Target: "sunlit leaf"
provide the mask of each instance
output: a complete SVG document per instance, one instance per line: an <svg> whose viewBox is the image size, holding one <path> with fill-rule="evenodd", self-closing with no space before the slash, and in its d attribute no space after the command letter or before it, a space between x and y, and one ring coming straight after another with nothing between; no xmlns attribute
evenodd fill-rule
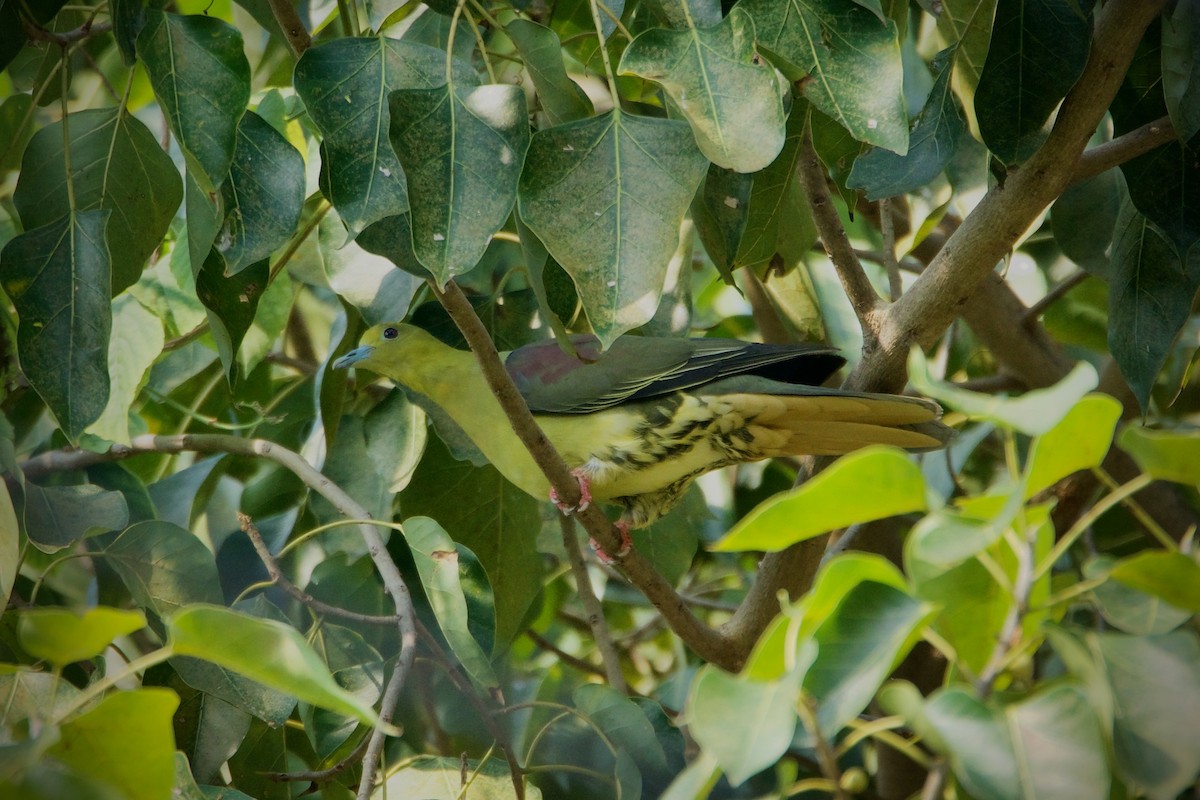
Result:
<svg viewBox="0 0 1200 800"><path fill-rule="evenodd" d="M1200 613L1200 567L1192 557L1178 552L1148 551L1117 562L1110 574L1112 578L1128 586L1158 597L1175 606L1196 613Z"/></svg>
<svg viewBox="0 0 1200 800"><path fill-rule="evenodd" d="M1091 394L1081 400L1051 429L1035 440L1029 456L1025 486L1026 497L1030 497L1076 471L1099 466L1108 452L1122 409L1120 403L1109 395Z"/></svg>
<svg viewBox="0 0 1200 800"><path fill-rule="evenodd" d="M130 442L130 414L139 393L145 384L149 369L161 354L164 343L162 322L129 294L123 294L113 301L113 326L109 346L110 391L106 407L97 421L88 427L85 436L96 436L105 441L126 444Z"/></svg>
<svg viewBox="0 0 1200 800"><path fill-rule="evenodd" d="M0 601L6 606L13 590L19 564L20 530L12 499L7 484L0 486Z"/></svg>
<svg viewBox="0 0 1200 800"><path fill-rule="evenodd" d="M146 688L135 691L120 691L109 695L97 706L62 724L58 741L47 753L95 782L108 785L120 791L122 796L131 800L159 800L170 795L174 780L174 742L171 719L179 701L176 693L160 688Z"/></svg>
<svg viewBox="0 0 1200 800"><path fill-rule="evenodd" d="M841 458L831 466L792 492L769 500L746 516L713 549L729 551L752 550L778 551L797 542L854 524L926 509L925 487L919 467L901 451L884 447L869 447ZM854 503L844 501L847 496L857 497Z"/></svg>
<svg viewBox="0 0 1200 800"><path fill-rule="evenodd" d="M324 663L298 631L284 623L247 616L226 608L202 604L192 604L172 615L167 621L171 647L176 654L193 656L228 668L263 684L292 695L300 700L354 717L367 724L378 724L378 717L371 706L339 686L329 673Z"/></svg>
<svg viewBox="0 0 1200 800"><path fill-rule="evenodd" d="M737 6L716 27L689 27L683 30L653 28L638 35L625 50L618 70L619 74L632 74L660 83L691 126L700 149L708 159L719 166L745 173L756 172L774 161L784 144L784 111L774 70L756 54L754 46L755 30L749 13Z"/></svg>
<svg viewBox="0 0 1200 800"><path fill-rule="evenodd" d="M683 122L635 116L614 110L605 115L540 131L532 137L521 179L519 199L521 217L574 280L594 331L607 346L622 333L650 320L656 311L668 263L679 241L679 224L703 176L707 162L697 149L689 127Z"/></svg>
<svg viewBox="0 0 1200 800"><path fill-rule="evenodd" d="M1193 429L1171 430L1154 430L1130 424L1122 432L1118 440L1120 448L1130 454L1140 469L1155 478L1193 485L1200 484L1200 471L1196 468L1200 463L1200 432Z"/></svg>
<svg viewBox="0 0 1200 800"><path fill-rule="evenodd" d="M139 611L102 607L94 607L77 614L65 608L31 608L20 613L17 629L17 634L23 650L36 658L46 660L58 667L92 658L100 654L116 639L146 626L146 616Z"/></svg>
<svg viewBox="0 0 1200 800"><path fill-rule="evenodd" d="M507 800L517 797L513 787L513 777L503 759L494 758L482 763L476 760L422 755L403 762L382 781L371 796L373 800L400 797L427 800L460 800L463 796L463 774L470 781L471 795L486 800ZM535 785L529 782L525 787L525 800L541 800L543 792Z"/></svg>

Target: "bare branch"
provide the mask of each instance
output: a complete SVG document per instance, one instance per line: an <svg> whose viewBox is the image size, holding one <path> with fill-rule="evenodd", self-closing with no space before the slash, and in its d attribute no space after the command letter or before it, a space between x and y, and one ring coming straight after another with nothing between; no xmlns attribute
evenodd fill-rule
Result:
<svg viewBox="0 0 1200 800"><path fill-rule="evenodd" d="M563 542L570 568L576 584L576 590L584 607L588 624L600 654L608 682L615 689L623 694L629 694L629 689L622 671L619 656L603 614L603 608L593 589L581 549L577 538L573 521L568 517L560 515Z"/></svg>
<svg viewBox="0 0 1200 800"><path fill-rule="evenodd" d="M883 239L883 245L882 254L889 281L889 287L890 301L895 302L902 295L902 285L900 271L900 265L895 254L896 236L891 201L885 197L879 201L879 210L880 226Z"/></svg>
<svg viewBox="0 0 1200 800"><path fill-rule="evenodd" d="M878 313L882 307L881 299L870 282L843 228L826 184L825 172L813 147L810 129L806 125L798 163L798 176L811 209L814 221L824 247L836 270L863 330L865 351L869 352L878 336Z"/></svg>
<svg viewBox="0 0 1200 800"><path fill-rule="evenodd" d="M293 53L298 59L312 44L311 36L301 20L290 0L266 0L287 42Z"/></svg>
<svg viewBox="0 0 1200 800"><path fill-rule="evenodd" d="M1087 150L1080 156L1068 185L1074 185L1104 172L1178 138L1177 133L1168 117L1164 116L1118 137L1108 142Z"/></svg>

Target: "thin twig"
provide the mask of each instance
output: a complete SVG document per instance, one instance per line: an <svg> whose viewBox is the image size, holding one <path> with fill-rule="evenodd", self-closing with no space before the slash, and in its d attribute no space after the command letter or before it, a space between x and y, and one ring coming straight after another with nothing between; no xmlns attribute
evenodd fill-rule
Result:
<svg viewBox="0 0 1200 800"><path fill-rule="evenodd" d="M882 307L881 300L869 280L841 223L827 186L825 173L812 142L811 129L806 124L803 136L797 174L811 209L814 222L824 247L834 266L863 330L865 351L870 352L878 335L878 313Z"/></svg>
<svg viewBox="0 0 1200 800"><path fill-rule="evenodd" d="M1027 309L1022 319L1023 324L1028 324L1036 320L1052 305L1060 299L1072 289L1084 281L1090 275L1084 270L1079 270L1058 284L1045 295Z"/></svg>
<svg viewBox="0 0 1200 800"><path fill-rule="evenodd" d="M76 28L65 32L52 31L23 19L22 21L24 30L29 39L48 42L64 48L74 43L111 31L113 27L111 22L95 24L90 20Z"/></svg>
<svg viewBox="0 0 1200 800"><path fill-rule="evenodd" d="M891 303L897 301L902 293L902 283L899 263L895 254L896 238L894 221L892 215L892 206L890 198L884 198L879 201L880 226L883 239L883 247L882 251L883 261L889 280L889 291Z"/></svg>
<svg viewBox="0 0 1200 800"><path fill-rule="evenodd" d="M563 663L585 673L605 677L605 670L601 667L569 653L565 651L532 629L528 629L524 633L537 647L554 655Z"/></svg>
<svg viewBox="0 0 1200 800"><path fill-rule="evenodd" d="M832 795L837 800L849 800L849 795L840 787L842 775L833 746L822 733L817 719L815 702L811 696L802 695L796 705L798 716L813 739L818 762L823 776L833 784Z"/></svg>
<svg viewBox="0 0 1200 800"><path fill-rule="evenodd" d="M575 580L577 593L587 616L587 621L601 657L609 684L618 691L627 695L630 691L622 671L619 656L614 645L611 634L603 614L603 608L593 588L581 550L573 521L565 515L559 515L563 542L572 574Z"/></svg>
<svg viewBox="0 0 1200 800"><path fill-rule="evenodd" d="M939 800L943 795L948 774L948 766L944 759L939 761L932 770L929 771L921 793L921 800Z"/></svg>
<svg viewBox="0 0 1200 800"><path fill-rule="evenodd" d="M1070 178L1068 185L1074 185L1104 172L1158 147L1175 140L1179 137L1169 117L1164 116L1082 153Z"/></svg>
<svg viewBox="0 0 1200 800"><path fill-rule="evenodd" d="M267 773L266 777L270 780L277 782L308 782L320 784L331 780L343 772L363 754L369 742L369 737L364 737L353 751L330 767L320 770Z"/></svg>

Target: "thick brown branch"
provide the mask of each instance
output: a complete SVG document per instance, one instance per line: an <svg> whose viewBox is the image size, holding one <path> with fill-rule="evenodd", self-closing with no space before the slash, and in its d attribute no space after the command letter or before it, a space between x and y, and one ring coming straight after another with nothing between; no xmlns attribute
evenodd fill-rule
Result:
<svg viewBox="0 0 1200 800"><path fill-rule="evenodd" d="M806 126L798 163L798 176L811 209L814 222L824 247L836 270L863 330L864 338L864 351L870 352L878 336L879 312L883 304L869 280L841 223L827 186L825 173L812 144L811 132Z"/></svg>

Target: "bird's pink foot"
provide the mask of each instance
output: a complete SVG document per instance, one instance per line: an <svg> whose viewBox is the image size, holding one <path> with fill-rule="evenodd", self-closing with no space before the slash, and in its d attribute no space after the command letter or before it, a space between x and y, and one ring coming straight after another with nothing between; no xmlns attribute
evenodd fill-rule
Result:
<svg viewBox="0 0 1200 800"><path fill-rule="evenodd" d="M592 502L592 496L590 490L590 480L586 471L582 466L571 471L571 475L575 477L578 482L580 491L580 503L576 506L569 506L561 502L555 489L551 486L550 493L550 500L559 510L563 514L567 516L586 510Z"/></svg>
<svg viewBox="0 0 1200 800"><path fill-rule="evenodd" d="M613 524L620 535L620 544L616 554L616 558L624 558L632 549L632 540L630 534L630 523L624 520L619 520ZM601 562L607 564L613 563L616 559L608 554L594 538L589 538L589 544Z"/></svg>

